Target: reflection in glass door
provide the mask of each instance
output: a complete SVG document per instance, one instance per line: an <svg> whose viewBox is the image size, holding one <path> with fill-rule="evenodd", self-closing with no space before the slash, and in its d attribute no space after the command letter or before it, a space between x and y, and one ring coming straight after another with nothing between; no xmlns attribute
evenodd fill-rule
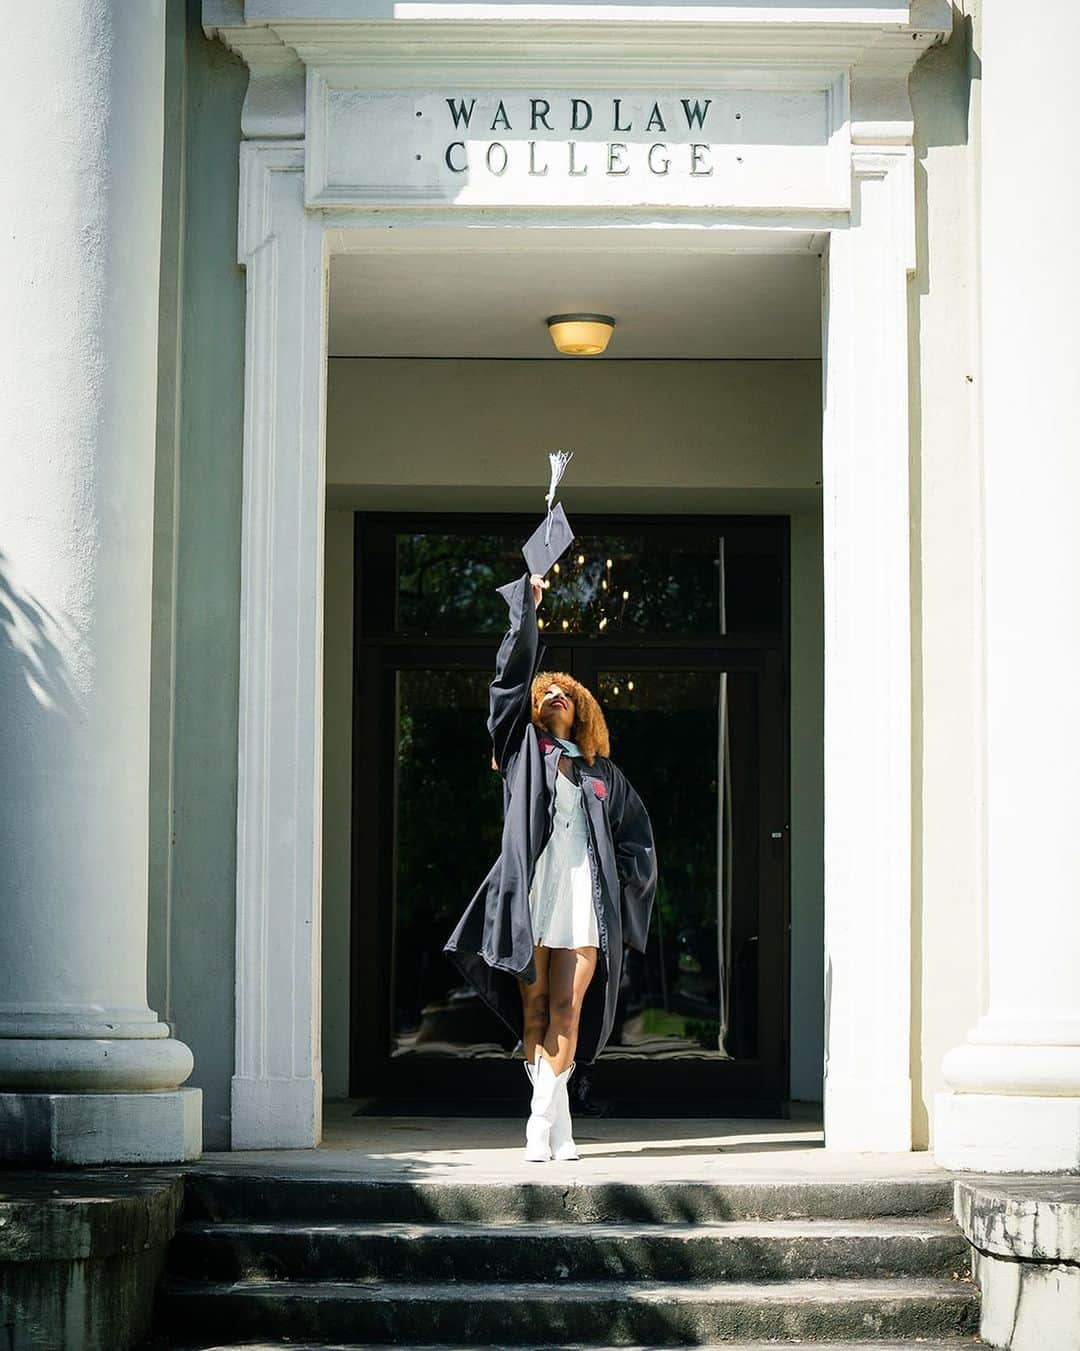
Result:
<svg viewBox="0 0 1080 1351"><path fill-rule="evenodd" d="M396 742L394 800L393 938L390 1046L391 1056L503 1054L515 1040L470 986L458 988L458 973L446 960L441 948L467 902L500 851L502 780L490 767L490 741L486 726L490 671L415 669L396 672Z"/></svg>
<svg viewBox="0 0 1080 1351"><path fill-rule="evenodd" d="M598 670L597 688L612 735L612 755L648 804L661 867L647 953L628 953L628 978L622 1015L613 1041L625 1054L691 1058L753 1057L757 1038L757 952L760 900L756 844L759 833L757 756L758 684L754 671Z"/></svg>

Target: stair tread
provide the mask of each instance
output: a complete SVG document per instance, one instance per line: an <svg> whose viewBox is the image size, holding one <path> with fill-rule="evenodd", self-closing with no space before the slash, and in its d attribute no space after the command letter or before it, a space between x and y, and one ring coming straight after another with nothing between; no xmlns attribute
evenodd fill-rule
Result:
<svg viewBox="0 0 1080 1351"><path fill-rule="evenodd" d="M207 1235L266 1236L273 1235L336 1234L359 1237L376 1236L411 1238L446 1236L454 1237L513 1238L542 1236L557 1241L576 1238L634 1239L643 1237L759 1239L824 1238L914 1238L963 1237L955 1222L947 1218L919 1216L840 1220L809 1218L767 1220L665 1221L650 1222L536 1221L493 1223L462 1221L378 1221L256 1220L188 1221L178 1231L196 1237Z"/></svg>
<svg viewBox="0 0 1080 1351"><path fill-rule="evenodd" d="M977 1347L985 1345L975 1337L962 1336L948 1339L923 1339L900 1341L867 1341L822 1342L732 1341L699 1345L695 1351L774 1351L776 1347L813 1346L814 1351L913 1351L959 1351L966 1347ZM290 1351L369 1351L371 1343L273 1343L272 1342L200 1343L174 1347L171 1351L279 1351L286 1344ZM544 1347L542 1351L659 1351L656 1347L627 1346L609 1347L578 1344L552 1344ZM481 1351L477 1346L447 1345L398 1345L395 1351ZM502 1346L485 1342L482 1351L522 1351L521 1346ZM377 1351L385 1351L385 1345L380 1345Z"/></svg>
<svg viewBox="0 0 1080 1351"><path fill-rule="evenodd" d="M189 1294L200 1299L239 1294L272 1294L279 1299L337 1299L362 1303L376 1300L443 1301L457 1297L475 1303L505 1304L556 1296L560 1302L735 1303L744 1300L766 1303L840 1302L864 1299L920 1302L928 1299L969 1301L977 1297L974 1285L959 1279L920 1277L799 1279L766 1281L656 1283L651 1281L526 1283L522 1282L441 1282L248 1280L215 1282L166 1277L161 1284L173 1294Z"/></svg>
<svg viewBox="0 0 1080 1351"><path fill-rule="evenodd" d="M844 1174L824 1177L751 1175L711 1180L674 1179L643 1183L589 1177L552 1164L525 1178L371 1177L323 1167L302 1173L193 1170L186 1176L190 1218L253 1219L319 1222L327 1219L381 1221L444 1221L501 1224L523 1221L584 1222L673 1222L823 1218L863 1219L918 1216L951 1219L953 1179L945 1172L911 1176Z"/></svg>

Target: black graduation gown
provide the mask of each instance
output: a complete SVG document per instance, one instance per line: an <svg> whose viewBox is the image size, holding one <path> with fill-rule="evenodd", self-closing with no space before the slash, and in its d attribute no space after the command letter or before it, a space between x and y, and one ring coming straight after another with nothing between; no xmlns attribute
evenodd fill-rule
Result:
<svg viewBox="0 0 1080 1351"><path fill-rule="evenodd" d="M443 948L464 976L520 1040L524 1031L518 976L530 984L536 979L533 936L528 897L537 859L554 828L554 779L562 752L556 741L531 721L530 685L540 665L539 632L529 572L497 589L509 605L509 627L497 651L495 676L489 687L489 728L497 765L504 781L501 851ZM597 756L591 766L578 756L570 758L575 780L582 785L600 943L597 967L583 1003L576 1059L582 1065L592 1064L612 1033L620 984L624 944L644 952L658 875L651 823L643 803L621 770L609 758Z"/></svg>

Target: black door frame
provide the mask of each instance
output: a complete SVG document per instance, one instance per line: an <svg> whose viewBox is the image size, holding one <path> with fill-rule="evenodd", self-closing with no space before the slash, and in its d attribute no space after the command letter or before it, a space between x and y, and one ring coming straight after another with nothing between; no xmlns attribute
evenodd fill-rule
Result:
<svg viewBox="0 0 1080 1351"><path fill-rule="evenodd" d="M354 539L354 639L349 1093L351 1097L443 1098L460 1090L466 1066L470 1096L500 1098L521 1087L508 1078L505 1059L425 1059L421 1083L417 1083L419 1065L371 1049L390 1046L393 919L388 907L363 903L366 897L392 894L394 870L394 675L398 671L432 666L490 671L499 637L404 636L393 632L393 560L385 553L365 556L367 525L384 541L398 531L478 533L513 530L526 538L537 518L508 513L357 512ZM782 529L782 623L779 637L624 638L616 633L602 639L543 634L545 667L570 669L572 651L576 677L592 688L598 668L756 670L762 683L759 723L762 762L777 767L759 781L759 883L762 889L760 972L772 970L780 989L774 999L758 998L757 1057L743 1060L647 1061L648 1086L642 1091L642 1059L602 1054L592 1074L600 1096L660 1099L676 1116L678 1099L702 1099L703 1074L709 1074L709 1095L724 1114L786 1115L789 1092L790 910L790 586L789 517L709 515L677 518L681 522L718 529L767 525ZM672 526L672 516L573 514L578 535ZM781 707L781 719L765 715Z"/></svg>

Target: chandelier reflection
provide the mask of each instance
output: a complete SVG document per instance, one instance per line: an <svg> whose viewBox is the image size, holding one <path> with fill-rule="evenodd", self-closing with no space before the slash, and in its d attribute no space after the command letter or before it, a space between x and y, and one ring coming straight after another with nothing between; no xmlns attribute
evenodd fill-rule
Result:
<svg viewBox="0 0 1080 1351"><path fill-rule="evenodd" d="M618 587L615 576L615 560L611 557L589 558L585 552L579 552L569 559L554 563L546 600L547 615L538 617L538 628L585 635L601 636L622 626L631 596L630 586Z"/></svg>

